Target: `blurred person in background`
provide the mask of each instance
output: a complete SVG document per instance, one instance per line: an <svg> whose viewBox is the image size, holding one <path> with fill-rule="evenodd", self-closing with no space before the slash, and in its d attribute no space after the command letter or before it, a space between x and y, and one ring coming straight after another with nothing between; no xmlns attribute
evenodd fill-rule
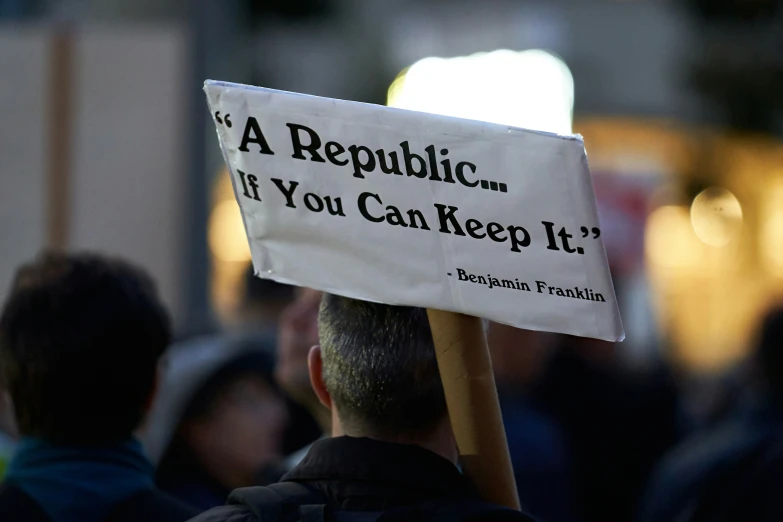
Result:
<svg viewBox="0 0 783 522"><path fill-rule="evenodd" d="M751 363L755 377L746 398L727 420L692 436L668 454L658 467L651 481L639 518L640 522L708 522L775 521L783 520L783 306L772 310L762 322Z"/></svg>
<svg viewBox="0 0 783 522"><path fill-rule="evenodd" d="M183 522L197 512L154 488L154 470L134 435L154 397L158 361L170 341L169 317L158 297L154 282L143 271L124 262L86 254L73 255L49 254L19 268L0 319L0 364L13 404L21 439L0 489L0 519L4 522L55 522L142 521Z"/></svg>
<svg viewBox="0 0 783 522"><path fill-rule="evenodd" d="M307 288L299 288L294 301L283 312L280 320L278 342L278 354L275 375L280 386L301 408L298 418L294 417L297 424L292 423L291 429L297 429L298 433L290 434L287 439L298 444L293 449L297 449L287 458L287 467L292 468L305 456L312 442L317 438L331 432L331 418L329 410L319 401L311 385L308 367L308 355L311 348L319 343L318 328L318 314L322 292ZM313 418L319 428L318 432L312 432Z"/></svg>
<svg viewBox="0 0 783 522"><path fill-rule="evenodd" d="M294 287L271 280L255 277L252 262L248 267L244 275L241 298L227 329L234 334L252 338L273 353L277 342L278 326L282 312L295 298Z"/></svg>
<svg viewBox="0 0 783 522"><path fill-rule="evenodd" d="M13 411L11 399L2 377L2 372L0 372L0 480L2 480L9 462L16 447L17 430L13 416Z"/></svg>
<svg viewBox="0 0 783 522"><path fill-rule="evenodd" d="M251 262L245 273L242 297L227 328L229 335L240 338L244 343L255 343L283 362L278 368L277 377L283 377L280 383L284 393L289 420L283 440L282 452L289 455L320 437L321 429L307 408L298 400L307 394L307 390L301 391L299 375L302 363L306 377L306 355L313 342L304 347L304 359L297 356L302 350L299 343L301 339L312 340L307 331L308 323L297 318L298 312L290 312L301 308L302 291L292 286L257 277Z"/></svg>
<svg viewBox="0 0 783 522"><path fill-rule="evenodd" d="M527 394L530 387L540 378L550 351L543 334L496 323L490 323L487 339L498 388L501 410L519 497L523 506L547 522L568 522L576 520L572 481L564 438L557 424L531 404Z"/></svg>
<svg viewBox="0 0 783 522"><path fill-rule="evenodd" d="M655 463L678 440L680 433L679 405L677 392L666 369L651 368L645 373L635 373L621 365L617 352L618 345L598 340L568 336L556 336L557 343L530 395L535 406L557 422L564 435L572 472L578 516L583 522L603 522L609 520L631 520L636 514L643 490Z"/></svg>
<svg viewBox="0 0 783 522"><path fill-rule="evenodd" d="M157 465L156 481L160 488L177 498L202 510L223 504L232 489L277 481L282 473L278 465L282 455L282 440L287 420L285 402L277 390L273 379L274 357L260 345L247 339L219 336L198 339L177 345L170 349L162 362L163 375L158 395L147 422L144 437L145 446L150 457Z"/></svg>

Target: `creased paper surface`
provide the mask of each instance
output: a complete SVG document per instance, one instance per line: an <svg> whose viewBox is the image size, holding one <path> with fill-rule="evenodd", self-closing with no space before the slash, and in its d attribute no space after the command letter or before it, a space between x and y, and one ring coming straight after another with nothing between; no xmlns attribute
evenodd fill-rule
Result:
<svg viewBox="0 0 783 522"><path fill-rule="evenodd" d="M493 124L207 80L205 90L245 225L255 269L261 277L372 301L461 312L528 329L550 331L615 341L624 337L600 231L594 194L583 142L580 136L561 136Z"/></svg>

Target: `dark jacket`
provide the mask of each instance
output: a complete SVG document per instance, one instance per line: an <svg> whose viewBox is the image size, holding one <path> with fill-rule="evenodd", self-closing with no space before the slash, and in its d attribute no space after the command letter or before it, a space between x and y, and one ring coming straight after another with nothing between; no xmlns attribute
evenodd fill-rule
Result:
<svg viewBox="0 0 783 522"><path fill-rule="evenodd" d="M595 363L577 352L580 347L564 344L550 361L545 375L531 392L532 404L556 422L563 432L569 454L577 507L577 515L582 522L626 521L634 519L649 474L657 461L677 440L677 395L666 372L646 376L623 373L618 367ZM566 343L582 342L568 338Z"/></svg>
<svg viewBox="0 0 783 522"><path fill-rule="evenodd" d="M572 522L576 520L572 478L567 460L565 443L558 427L545 415L537 411L520 394L500 393L501 411L518 493L522 506L548 522Z"/></svg>
<svg viewBox="0 0 783 522"><path fill-rule="evenodd" d="M386 511L426 502L445 505L462 504L467 511L481 503L473 486L451 462L432 452L417 446L382 442L365 438L338 437L317 441L302 462L284 476L281 481L298 483L322 494L330 510L371 512ZM229 505L213 509L195 518L192 522L258 522L258 519L246 505L233 505ZM524 513L507 510L504 517L493 517L493 520L516 520L522 522L534 522ZM484 520L480 517L471 520Z"/></svg>
<svg viewBox="0 0 783 522"><path fill-rule="evenodd" d="M762 405L754 407L715 427L693 436L672 451L661 463L652 479L638 521L643 522L667 522L673 520L688 522L704 521L741 522L745 520L756 522L783 520L783 412Z"/></svg>
<svg viewBox="0 0 783 522"><path fill-rule="evenodd" d="M119 503L109 514L104 522L184 522L198 512L163 493L153 489L149 489L135 495L130 498ZM37 503L19 488L11 484L1 484L0 489L0 519L4 522L54 522Z"/></svg>
<svg viewBox="0 0 783 522"><path fill-rule="evenodd" d="M67 522L99 522L134 520L169 522L181 522L198 513L156 490L153 479L154 469L144 454L140 443L132 437L93 445L64 445L26 436L20 442L9 466L0 493L0 521L5 522L29 522L40 521Z"/></svg>

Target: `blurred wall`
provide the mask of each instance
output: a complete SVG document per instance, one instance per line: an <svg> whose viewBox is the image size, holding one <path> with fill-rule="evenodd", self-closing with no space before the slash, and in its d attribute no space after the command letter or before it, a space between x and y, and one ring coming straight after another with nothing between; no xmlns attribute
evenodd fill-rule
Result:
<svg viewBox="0 0 783 522"><path fill-rule="evenodd" d="M542 0L452 0L448 2L426 1L415 2L372 0L360 2L344 0L351 7L333 16L295 24L271 18L259 22L256 62L267 86L315 94L383 103L383 90L402 69L427 56L451 57L504 48L518 50L541 47L559 54L570 67L575 80L576 110L579 114L605 114L697 118L702 110L698 95L688 85L687 72L698 37L684 9L673 2L624 2L601 0L560 1Z"/></svg>
<svg viewBox="0 0 783 522"><path fill-rule="evenodd" d="M0 299L4 300L13 272L18 264L34 255L45 242L46 232L46 182L47 126L46 100L48 40L45 30L31 27L5 26L0 31L0 112L3 116L3 123L0 127Z"/></svg>
<svg viewBox="0 0 783 522"><path fill-rule="evenodd" d="M89 249L127 257L148 269L159 282L161 293L178 320L181 314L179 273L182 261L182 211L184 186L185 106L182 93L185 76L186 43L184 32L175 26L146 26L142 28L93 26L74 30L72 41L72 69L70 74L69 169L65 207L67 211L65 244L68 249ZM53 149L47 135L52 116L48 90L55 78L51 77L52 28L1 28L0 33L0 107L6 122L0 129L0 296L4 298L14 266L47 245L47 199L50 186L49 155Z"/></svg>

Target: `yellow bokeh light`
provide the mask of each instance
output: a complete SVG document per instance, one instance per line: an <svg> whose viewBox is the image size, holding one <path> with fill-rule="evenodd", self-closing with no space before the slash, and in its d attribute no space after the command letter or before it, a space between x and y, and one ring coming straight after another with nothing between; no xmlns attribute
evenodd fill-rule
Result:
<svg viewBox="0 0 783 522"><path fill-rule="evenodd" d="M213 255L222 261L233 262L247 262L251 256L239 206L234 199L222 201L215 205L210 216L208 238Z"/></svg>
<svg viewBox="0 0 783 522"><path fill-rule="evenodd" d="M777 277L783 277L783 180L780 180L770 186L765 192L765 196L762 207L763 217L760 224L759 235L759 241L761 257L766 269Z"/></svg>
<svg viewBox="0 0 783 522"><path fill-rule="evenodd" d="M706 244L715 247L721 247L725 246L738 235L742 227L743 215L741 206L735 195L726 189L715 187L711 187L701 192L694 200L691 206L690 217L693 229L698 238Z"/></svg>
<svg viewBox="0 0 783 522"><path fill-rule="evenodd" d="M679 206L670 205L660 207L651 213L647 221L645 237L645 248L648 259L652 264L662 268L675 269L687 269L698 265L701 255L700 246L690 226L687 208Z"/></svg>
<svg viewBox="0 0 783 522"><path fill-rule="evenodd" d="M422 59L399 74L388 90L388 105L401 108L444 115L485 121L536 130L567 134L572 133L572 122L574 89L573 78L567 65L553 54L540 50L521 51L499 50L449 59L432 57Z"/></svg>

